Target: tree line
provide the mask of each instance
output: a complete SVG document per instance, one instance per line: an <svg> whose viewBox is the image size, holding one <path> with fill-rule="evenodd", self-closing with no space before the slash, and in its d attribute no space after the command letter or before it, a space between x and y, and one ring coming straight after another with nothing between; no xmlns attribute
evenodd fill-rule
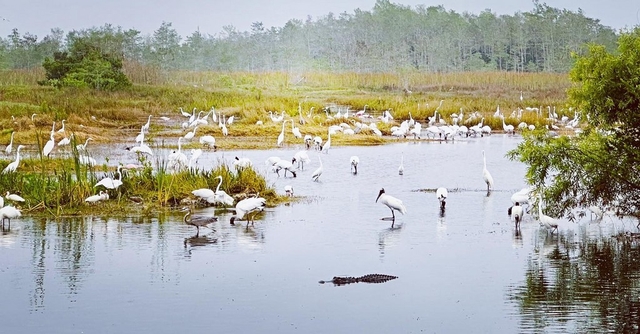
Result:
<svg viewBox="0 0 640 334"><path fill-rule="evenodd" d="M50 34L41 39L29 33L22 34L15 28L7 38L0 38L0 69L27 69L41 66L46 58L52 58L55 52L66 52L79 42L92 44L103 52L124 61L165 70L220 71L346 71L369 72L408 71L439 72L466 71L567 72L574 64L572 53L585 54L588 42L603 45L610 50L614 50L618 37L615 31L578 11L554 8L534 0L532 10L511 15L498 15L489 10L476 14L466 12L461 14L438 6L405 6L385 0L378 0L371 11L356 9L353 13L329 14L314 20L309 16L305 21L294 19L288 21L284 26L267 28L260 22L253 22L250 31L238 31L234 26L225 26L220 33L213 35L196 31L184 38L177 33L170 22L165 22L151 35L143 35L140 31L107 25L65 33L59 28L52 29Z"/></svg>

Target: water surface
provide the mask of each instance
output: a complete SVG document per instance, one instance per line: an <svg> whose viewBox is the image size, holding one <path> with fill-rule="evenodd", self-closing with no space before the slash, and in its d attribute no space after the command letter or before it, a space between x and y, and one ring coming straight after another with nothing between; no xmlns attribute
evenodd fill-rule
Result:
<svg viewBox="0 0 640 334"><path fill-rule="evenodd" d="M220 218L213 232L204 228L196 238L194 227L184 225L177 209L155 217L119 219L101 216L56 220L17 219L0 237L0 311L4 333L152 332L159 333L218 331L222 333L291 332L309 333L516 332L574 332L634 329L638 320L624 324L625 315L638 311L638 244L610 237L628 229L635 232L635 223L609 218L595 224L586 218L577 224L561 220L558 234L550 235L528 215L518 236L506 213L512 193L524 187L524 165L506 160L505 153L516 146L520 138L498 135L446 143L412 142L373 147L333 147L327 155L309 151L312 162L294 178L278 177L263 164L270 155L290 159L300 146L267 151L205 152L197 164L205 168L237 157L248 157L281 193L288 184L303 201L267 210L252 227L229 225L230 212L207 208L197 214L215 214ZM322 285L317 282L337 276L358 276L372 273L395 275L398 279L381 284ZM380 218L390 216L389 209L374 200L382 187L391 195L402 199L408 214L399 216L394 226ZM495 181L495 189L488 197L482 175L482 149L487 153L487 167ZM441 216L434 189L443 186L449 189L446 212ZM350 173L349 158L354 154L361 158L357 176ZM319 182L311 182L311 174L319 165L319 156L325 168ZM397 175L400 158L404 155L404 176ZM118 158L126 163L130 156L125 154Z"/></svg>

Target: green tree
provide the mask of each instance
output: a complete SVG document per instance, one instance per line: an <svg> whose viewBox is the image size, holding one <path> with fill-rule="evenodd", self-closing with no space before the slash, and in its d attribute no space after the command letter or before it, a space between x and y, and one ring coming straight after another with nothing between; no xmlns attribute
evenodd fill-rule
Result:
<svg viewBox="0 0 640 334"><path fill-rule="evenodd" d="M530 135L515 149L507 154L512 159L517 159L528 165L526 177L529 183L543 190L548 209L553 214L575 218L571 210L596 205L605 209L613 210L619 215L630 215L640 218L640 118L638 114L640 107L640 26L632 31L621 33L616 53L610 53L603 45L591 45L586 55L578 57L570 75L573 85L568 94L572 102L589 122L580 134L574 137L551 138L542 132Z"/></svg>
<svg viewBox="0 0 640 334"><path fill-rule="evenodd" d="M104 52L102 48L92 43L92 39L85 37L76 37L68 52L55 52L52 58L47 57L44 61L43 66L46 72L46 79L38 83L45 85L85 87L101 90L113 90L125 88L131 85L129 80L122 71L122 56Z"/></svg>

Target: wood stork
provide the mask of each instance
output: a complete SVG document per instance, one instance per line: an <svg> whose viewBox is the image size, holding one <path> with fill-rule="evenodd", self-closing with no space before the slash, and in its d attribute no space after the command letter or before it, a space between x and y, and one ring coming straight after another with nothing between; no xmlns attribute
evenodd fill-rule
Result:
<svg viewBox="0 0 640 334"><path fill-rule="evenodd" d="M246 215L247 226L248 228L249 223L254 224L253 217L257 212L263 211L266 205L266 199L259 197L252 197L239 201L236 205L236 214L230 218L230 224L235 225L235 220L242 220Z"/></svg>
<svg viewBox="0 0 640 334"><path fill-rule="evenodd" d="M297 162L297 168L303 170L304 170L304 164L307 163L307 164L311 162L311 161L306 151L300 151L296 153L292 159L292 163Z"/></svg>
<svg viewBox="0 0 640 334"><path fill-rule="evenodd" d="M444 211L445 209L446 204L446 200L448 196L448 192L446 188L442 187L439 187L436 191L436 196L440 203L440 207L441 211Z"/></svg>
<svg viewBox="0 0 640 334"><path fill-rule="evenodd" d="M293 169L293 161L283 160L285 159L279 159L273 166L275 170L279 177L279 171L283 169L284 169L284 175L286 178L286 173L287 171L291 173L295 179L295 177L298 177Z"/></svg>
<svg viewBox="0 0 640 334"><path fill-rule="evenodd" d="M311 177L313 181L318 181L319 177L322 175L323 171L323 167L322 162L320 156L318 156L320 164L320 165L313 173Z"/></svg>
<svg viewBox="0 0 640 334"><path fill-rule="evenodd" d="M357 174L357 167L359 163L359 157L357 156L351 156L350 161L351 169L353 170L353 174Z"/></svg>
<svg viewBox="0 0 640 334"><path fill-rule="evenodd" d="M3 175L5 173L9 173L14 172L16 171L19 164L20 158L20 149L24 147L23 145L19 145L17 148L16 153L16 160L7 165L3 171L2 170Z"/></svg>
<svg viewBox="0 0 640 334"><path fill-rule="evenodd" d="M214 137L210 135L204 135L206 136L201 136L199 140L199 143L210 148L213 148L215 151L217 148L214 141L216 141Z"/></svg>
<svg viewBox="0 0 640 334"><path fill-rule="evenodd" d="M510 215L512 220L515 221L515 226L517 231L520 227L520 222L522 221L523 215L523 209L519 202L515 202L514 207L513 205L510 209Z"/></svg>
<svg viewBox="0 0 640 334"><path fill-rule="evenodd" d="M284 188L286 196L293 197L294 195L293 187L290 185L286 185Z"/></svg>
<svg viewBox="0 0 640 334"><path fill-rule="evenodd" d="M235 159L234 164L236 167L246 168L247 167L251 167L252 165L252 163L250 159L246 158L238 158L236 155Z"/></svg>
<svg viewBox="0 0 640 334"><path fill-rule="evenodd" d="M387 206L391 210L392 214L391 220L393 221L391 227L395 226L394 225L395 219L394 209L404 215L406 212L406 208L402 202L402 201L390 195L386 194L384 188L382 188L379 193L378 197L376 199L376 204L379 200L380 203ZM381 218L384 220L388 220L388 218Z"/></svg>
<svg viewBox="0 0 640 334"><path fill-rule="evenodd" d="M15 132L12 132L10 138L10 142L8 146L5 149L6 154L11 154L12 150L14 135Z"/></svg>
<svg viewBox="0 0 640 334"><path fill-rule="evenodd" d="M196 236L199 236L199 227L208 227L208 225L212 224L218 221L218 218L213 216L205 216L203 215L193 216L190 207L184 207L179 211L186 212L183 218L184 223L188 225L194 226L197 228L197 232Z"/></svg>
<svg viewBox="0 0 640 334"><path fill-rule="evenodd" d="M487 185L487 192L490 193L490 192L493 187L493 179L486 167L486 161L485 152L486 151L482 150L483 160L483 173L482 171L484 181Z"/></svg>

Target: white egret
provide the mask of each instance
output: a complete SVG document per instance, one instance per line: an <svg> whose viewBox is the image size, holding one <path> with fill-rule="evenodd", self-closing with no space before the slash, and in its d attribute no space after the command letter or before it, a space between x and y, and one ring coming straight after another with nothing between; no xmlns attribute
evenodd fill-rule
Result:
<svg viewBox="0 0 640 334"><path fill-rule="evenodd" d="M219 176L215 177L220 179L220 180L215 192L215 198L217 202L223 204L227 206L232 206L234 202L234 199L224 191L220 189L222 182L223 181L222 176Z"/></svg>
<svg viewBox="0 0 640 334"><path fill-rule="evenodd" d="M6 166L2 173L7 173L14 172L16 171L19 164L20 158L20 149L24 147L23 145L19 145L17 148L16 153L16 160L12 162Z"/></svg>
<svg viewBox="0 0 640 334"><path fill-rule="evenodd" d="M12 206L5 206L1 208L0 209L0 217L2 221L2 225L4 226L4 221L7 220L10 228L11 219L17 218L21 216L21 212L19 210Z"/></svg>
<svg viewBox="0 0 640 334"><path fill-rule="evenodd" d="M286 120L282 122L282 129L280 134L278 135L277 140L277 146L281 146L284 140L284 136Z"/></svg>
<svg viewBox="0 0 640 334"><path fill-rule="evenodd" d="M97 162L94 158L84 155L79 155L78 159L79 163L85 165L94 166L98 163Z"/></svg>
<svg viewBox="0 0 640 334"><path fill-rule="evenodd" d="M391 210L392 214L391 220L393 221L392 226L393 227L395 220L394 209L404 215L406 212L406 208L402 202L402 201L392 196L386 194L384 188L382 188L379 193L378 197L376 198L376 202L380 201L380 203L387 206Z"/></svg>
<svg viewBox="0 0 640 334"><path fill-rule="evenodd" d="M184 138L188 140L192 139L194 137L198 126L195 126L193 130L184 135Z"/></svg>
<svg viewBox="0 0 640 334"><path fill-rule="evenodd" d="M314 171L311 177L313 181L318 181L319 177L322 175L323 171L323 167L322 162L320 156L318 156L320 162L320 166Z"/></svg>
<svg viewBox="0 0 640 334"><path fill-rule="evenodd" d="M118 178L114 179L110 177L106 177L104 178L94 185L94 187L103 186L108 189L117 189L120 185L121 187L122 183L121 179L122 175L121 170L122 166L118 166L116 173L118 174Z"/></svg>
<svg viewBox="0 0 640 334"><path fill-rule="evenodd" d="M189 161L185 154L181 152L181 141L182 137L178 137L178 149L176 152L175 150L170 153L167 158L168 160L168 168L169 168L175 171L179 170L183 168L187 167Z"/></svg>
<svg viewBox="0 0 640 334"><path fill-rule="evenodd" d="M447 189L443 187L439 187L436 191L436 196L440 203L440 208L443 212L445 210L446 202L447 196L448 198L448 193Z"/></svg>
<svg viewBox="0 0 640 334"><path fill-rule="evenodd" d="M95 203L100 201L105 200L104 191L101 190L98 194L90 196L85 199L85 202L90 203Z"/></svg>
<svg viewBox="0 0 640 334"><path fill-rule="evenodd" d="M65 146L70 144L71 143L71 139L69 137L65 137L59 141L57 145L58 146Z"/></svg>
<svg viewBox="0 0 640 334"><path fill-rule="evenodd" d="M490 192L493 187L493 179L486 167L486 161L485 152L486 151L482 150L483 160L483 177L484 181L487 185L487 192Z"/></svg>
<svg viewBox="0 0 640 334"><path fill-rule="evenodd" d="M199 158L202 154L202 149L192 149L191 153L191 157L189 158L188 167L188 168L192 168L192 166L196 165Z"/></svg>
<svg viewBox="0 0 640 334"><path fill-rule="evenodd" d="M50 134L50 138L45 145L44 145L42 154L45 156L49 157L49 156L53 149L55 145L54 137L54 133L53 130Z"/></svg>
<svg viewBox="0 0 640 334"><path fill-rule="evenodd" d="M62 125L61 129L58 130L57 133L64 133L65 131L65 121L67 120L62 120Z"/></svg>
<svg viewBox="0 0 640 334"><path fill-rule="evenodd" d="M557 219L551 217L543 214L542 209L542 198L540 194L538 194L539 196L539 201L538 205L539 213L539 218L540 224L547 228L552 233L557 230L558 226L557 221Z"/></svg>
<svg viewBox="0 0 640 334"><path fill-rule="evenodd" d="M141 129L140 133L137 135L135 141L138 142L142 143L144 140L144 135L145 131L144 130L144 126L142 126Z"/></svg>
<svg viewBox="0 0 640 334"><path fill-rule="evenodd" d="M228 136L228 129L226 123L223 121L221 129L222 133L224 136ZM225 117L227 116L222 116Z"/></svg>
<svg viewBox="0 0 640 334"><path fill-rule="evenodd" d="M22 197L16 194L12 194L9 192L7 192L5 198L14 202L25 202L25 199Z"/></svg>
<svg viewBox="0 0 640 334"><path fill-rule="evenodd" d="M207 225L213 224L218 221L218 218L213 216L202 216L204 215L193 216L190 207L184 207L181 211L186 213L184 217L183 216L183 221L188 225L194 226L197 228L197 232L196 236L199 236L199 227L208 227Z"/></svg>
<svg viewBox="0 0 640 334"><path fill-rule="evenodd" d="M145 132L148 132L150 127L150 120L152 116L153 115L149 115L148 117L148 121L142 126L142 130Z"/></svg>
<svg viewBox="0 0 640 334"><path fill-rule="evenodd" d="M359 157L357 156L351 156L350 161L351 168L353 169L353 174L357 174L357 167L359 163Z"/></svg>
<svg viewBox="0 0 640 334"><path fill-rule="evenodd" d="M93 140L91 137L88 137L85 141L85 143L83 144L78 144L76 147L77 150L80 151L86 151L86 146L87 148L88 141Z"/></svg>
<svg viewBox="0 0 640 334"><path fill-rule="evenodd" d="M8 146L5 149L6 154L11 154L12 150L14 135L15 132L12 132L10 138L10 142Z"/></svg>
<svg viewBox="0 0 640 334"><path fill-rule="evenodd" d="M232 125L233 121L234 123L234 118L235 116L233 115L229 117L230 118L226 120L226 125Z"/></svg>
<svg viewBox="0 0 640 334"><path fill-rule="evenodd" d="M398 173L399 175L403 175L404 171L403 160L403 152L401 155L401 161L400 165L398 169Z"/></svg>
<svg viewBox="0 0 640 334"><path fill-rule="evenodd" d="M242 220L246 215L247 224L247 228L250 221L253 226L253 215L258 212L263 211L266 205L266 199L259 197L252 197L239 201L236 205L236 214L230 218L230 224L235 225L235 220Z"/></svg>
<svg viewBox="0 0 640 334"><path fill-rule="evenodd" d="M191 114L185 111L184 111L182 107L179 107L179 110L182 115L182 116L187 117L187 118L191 116Z"/></svg>
<svg viewBox="0 0 640 334"><path fill-rule="evenodd" d="M322 147L322 152L328 153L329 148L330 150L331 144L331 134L329 131L328 136L328 138L324 145Z"/></svg>
<svg viewBox="0 0 640 334"><path fill-rule="evenodd" d="M294 122L292 121L291 120L292 128L292 132L295 137L299 139L302 138L302 135L299 128L295 126Z"/></svg>

